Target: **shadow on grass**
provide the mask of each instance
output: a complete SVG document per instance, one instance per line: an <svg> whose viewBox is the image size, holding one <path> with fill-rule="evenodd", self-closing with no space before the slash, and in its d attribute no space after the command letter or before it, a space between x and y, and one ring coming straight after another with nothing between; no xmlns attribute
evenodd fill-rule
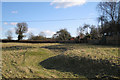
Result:
<svg viewBox="0 0 120 80"><path fill-rule="evenodd" d="M24 50L30 48L34 48L36 47L26 46L12 46L8 47L3 47L2 50Z"/></svg>
<svg viewBox="0 0 120 80"><path fill-rule="evenodd" d="M68 50L66 47L67 46L61 45L53 45L49 46L44 46L39 48L47 48L45 49L53 50L57 52L57 51L64 52Z"/></svg>
<svg viewBox="0 0 120 80"><path fill-rule="evenodd" d="M63 55L57 55L59 56L55 56L47 59L39 63L40 66L41 64L44 68L49 69L55 69L59 71L66 72L72 72L74 74L82 75L88 78L89 79L93 78L97 78L97 75L99 75L98 79L99 78L107 78L109 79L108 80L110 79L108 78L113 79L115 80L114 76L115 77L119 77L119 73L118 70L120 70L120 67L118 65L111 63L107 60L94 60L90 58L80 57L76 56L72 57Z"/></svg>

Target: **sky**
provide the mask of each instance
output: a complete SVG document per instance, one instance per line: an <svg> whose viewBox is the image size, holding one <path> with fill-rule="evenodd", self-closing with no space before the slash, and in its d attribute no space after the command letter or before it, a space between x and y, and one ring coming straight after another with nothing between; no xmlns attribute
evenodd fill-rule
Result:
<svg viewBox="0 0 120 80"><path fill-rule="evenodd" d="M13 34L13 39L17 39L17 35L15 34L15 30L16 24L22 22L26 22L28 25L28 32L24 34L28 36L31 31L34 35L38 35L40 32L44 32L47 38L48 37L52 37L53 34L55 34L55 32L61 29L67 29L73 37L77 36L77 29L79 26L83 26L85 24L98 25L97 16L98 18L99 14L97 10L97 6L98 2L85 2L84 0L81 2L57 2L59 3L53 2L3 2L2 5L2 39L5 38L6 38L6 32L9 30L11 30ZM27 39L26 37L25 39Z"/></svg>

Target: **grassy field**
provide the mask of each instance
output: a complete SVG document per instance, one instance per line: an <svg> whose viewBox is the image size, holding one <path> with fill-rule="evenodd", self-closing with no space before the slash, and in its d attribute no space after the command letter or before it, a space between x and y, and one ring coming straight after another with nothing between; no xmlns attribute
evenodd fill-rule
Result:
<svg viewBox="0 0 120 80"><path fill-rule="evenodd" d="M120 70L120 65L119 60L120 62L120 58L118 55L119 52L118 52L120 48L112 46L102 46L96 45L76 44L70 44L50 43L42 43L38 44L22 43L2 43L2 73L5 78L16 78L14 77L20 78L24 78L22 77L29 78L73 78L83 78L87 79L92 78L104 78L108 77L109 78L120 79L118 70Z"/></svg>

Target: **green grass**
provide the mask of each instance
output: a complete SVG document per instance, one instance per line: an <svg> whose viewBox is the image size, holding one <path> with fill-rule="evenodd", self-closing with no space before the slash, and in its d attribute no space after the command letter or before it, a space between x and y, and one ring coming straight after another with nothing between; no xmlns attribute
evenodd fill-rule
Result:
<svg viewBox="0 0 120 80"><path fill-rule="evenodd" d="M85 78L87 79L96 77L103 78L101 77L106 77L119 78L119 74L118 70L120 70L120 65L119 60L120 62L120 58L118 55L118 47L110 46L91 45L83 44L69 44L49 43L33 44L27 43L2 43L2 60L3 58L2 65L2 73L4 77L9 78L16 78L14 77L20 78L24 78L22 77L29 78L73 78Z"/></svg>

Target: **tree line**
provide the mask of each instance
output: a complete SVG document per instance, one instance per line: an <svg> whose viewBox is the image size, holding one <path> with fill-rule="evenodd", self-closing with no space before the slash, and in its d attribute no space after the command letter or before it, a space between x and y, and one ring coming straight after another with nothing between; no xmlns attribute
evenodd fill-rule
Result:
<svg viewBox="0 0 120 80"><path fill-rule="evenodd" d="M79 40L84 38L95 39L99 38L100 36L99 32L99 28L98 28L94 25L83 24L85 25L83 26L81 26L77 28L77 34L78 32L77 37L74 37L74 40ZM67 31L67 29L61 29L55 33L50 39L49 37L49 40L57 40L60 41L58 40L64 41L71 40L73 38L70 33L70 32ZM25 33L29 30L28 29L27 25L28 27L27 23L18 23L16 29L15 27L16 32L15 33L19 36L17 37L19 41L20 40L21 40L25 37L27 36L23 34ZM48 40L48 38L47 39L44 32L39 32L41 33L36 36L31 32L30 34L29 32L28 40ZM13 32L9 31L7 33L7 38L8 40L12 40L12 33ZM89 28L90 30L89 31L91 32L88 32L88 30Z"/></svg>
<svg viewBox="0 0 120 80"><path fill-rule="evenodd" d="M101 24L97 26L93 25L85 24L83 26L79 26L77 29L77 35L76 37L72 37L70 33L70 32L67 31L67 29L61 29L55 33L52 37L53 38L48 38L50 39L46 38L46 37L44 32L42 32L36 36L32 33L29 34L28 40L59 40L63 41L72 40L80 41L82 40L86 41L94 39L98 39L97 40L103 37L103 36L102 32L106 30L105 29L109 28L110 26L110 28L115 30L115 33L117 33L117 31L120 31L120 27L119 29L120 25L120 2L114 1L116 2L101 2L97 5L98 13L99 11L98 23ZM15 29L16 32L15 32L18 36L18 40L22 40L24 36L25 37L27 37L23 34L26 33L28 31L28 27L27 23L18 23L16 28ZM10 40L12 39L12 33L13 32L9 31L7 33L7 39Z"/></svg>

